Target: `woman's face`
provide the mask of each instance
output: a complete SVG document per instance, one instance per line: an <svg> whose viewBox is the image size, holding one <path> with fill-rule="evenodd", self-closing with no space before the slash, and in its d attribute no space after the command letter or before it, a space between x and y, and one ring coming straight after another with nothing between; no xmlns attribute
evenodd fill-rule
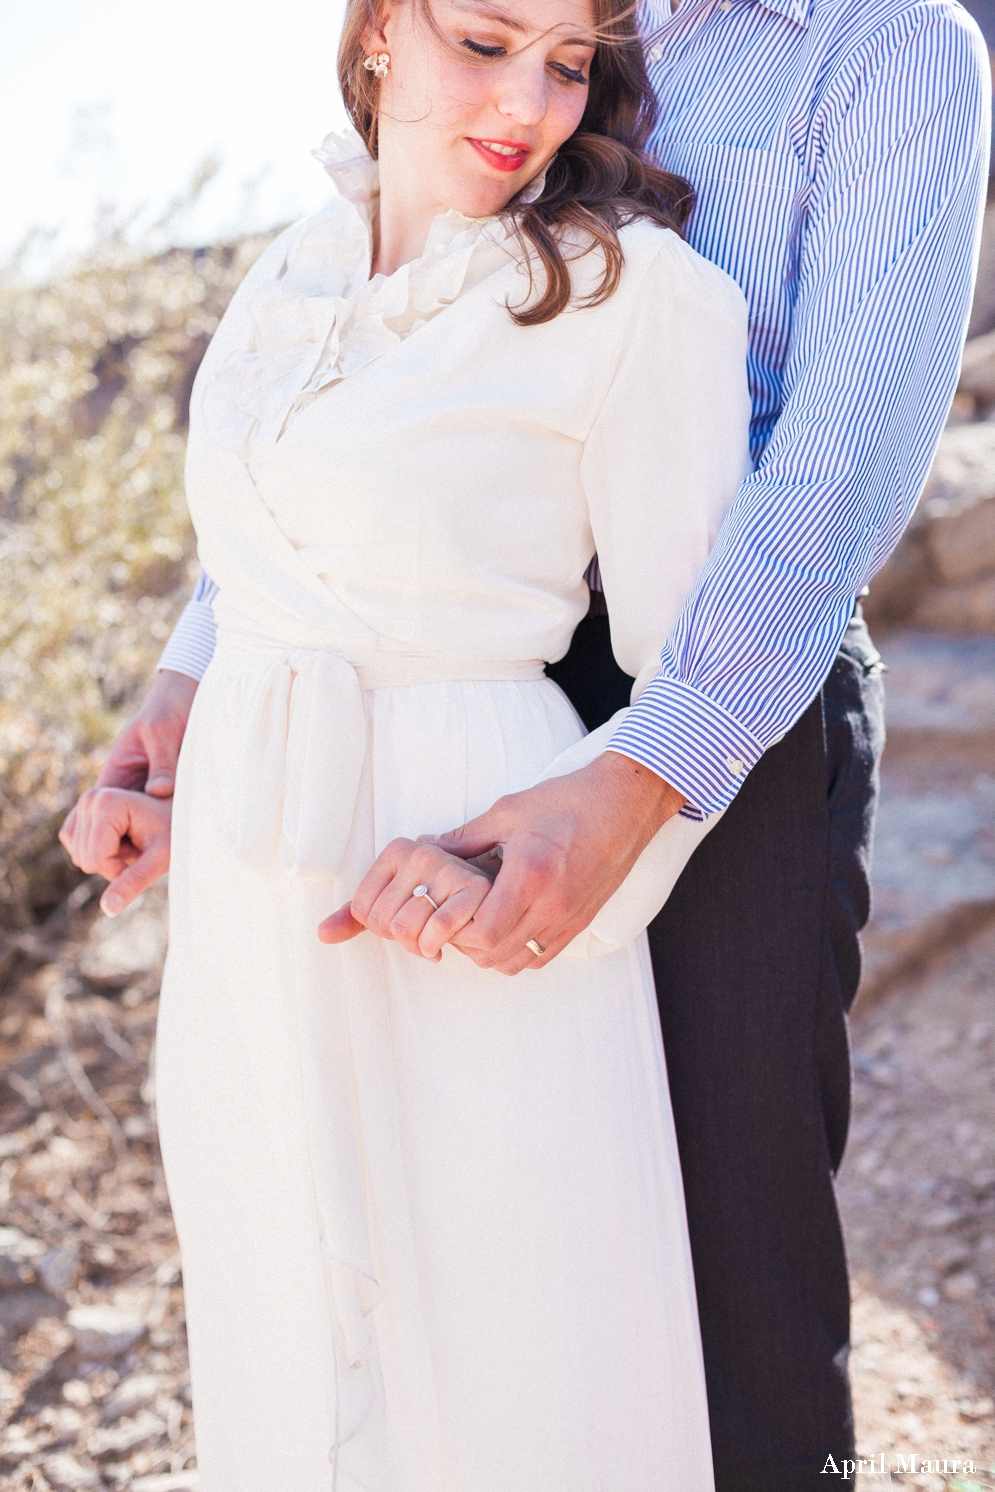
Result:
<svg viewBox="0 0 995 1492"><path fill-rule="evenodd" d="M391 56L388 77L380 84L379 147L381 173L414 204L415 199L436 211L454 208L474 218L495 214L543 168L579 124L587 102L590 65L595 49L593 0L429 0L441 41L415 0L404 0L389 7L382 29L371 36L368 51L385 51Z"/></svg>

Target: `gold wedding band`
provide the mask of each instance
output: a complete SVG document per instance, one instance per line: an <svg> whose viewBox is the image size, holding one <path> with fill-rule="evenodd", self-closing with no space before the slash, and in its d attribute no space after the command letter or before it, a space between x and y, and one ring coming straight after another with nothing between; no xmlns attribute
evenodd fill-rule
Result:
<svg viewBox="0 0 995 1492"><path fill-rule="evenodd" d="M525 947L538 957L544 956L546 949L536 939L527 940Z"/></svg>
<svg viewBox="0 0 995 1492"><path fill-rule="evenodd" d="M439 906L430 895L427 884L420 884L412 890L412 897L420 899L425 898L433 908L438 912Z"/></svg>

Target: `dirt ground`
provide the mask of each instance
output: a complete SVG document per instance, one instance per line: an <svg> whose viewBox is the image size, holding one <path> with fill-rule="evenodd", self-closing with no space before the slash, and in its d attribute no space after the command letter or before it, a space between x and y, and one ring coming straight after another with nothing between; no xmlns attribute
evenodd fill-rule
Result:
<svg viewBox="0 0 995 1492"><path fill-rule="evenodd" d="M855 1104L849 1147L839 1179L854 1285L853 1377L859 1453L881 1457L895 1484L966 1490L995 1488L995 1022L995 925L937 959L927 970L894 986L886 997L863 1011L858 1004L853 1025ZM895 1474L915 1454L918 1465L946 1460L949 1473ZM867 1488L887 1486L887 1477L867 1474ZM974 1472L953 1471L953 1460L974 1462Z"/></svg>
<svg viewBox="0 0 995 1492"><path fill-rule="evenodd" d="M138 909L111 923L95 918L88 884L50 928L0 948L6 992L0 1015L0 1173L0 1490L10 1492L68 1492L104 1488L152 1492L192 1492L197 1486L186 1358L180 1264L157 1152L149 1071L164 932L164 893L152 892ZM854 1278L853 1376L862 1473L848 1484L866 1492L892 1485L974 1492L995 1488L995 996L994 924L854 1017L856 1095L852 1139L839 1183Z"/></svg>

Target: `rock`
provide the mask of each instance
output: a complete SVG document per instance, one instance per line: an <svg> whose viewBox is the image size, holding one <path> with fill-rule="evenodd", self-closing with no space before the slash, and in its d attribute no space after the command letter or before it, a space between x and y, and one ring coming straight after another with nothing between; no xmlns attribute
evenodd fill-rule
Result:
<svg viewBox="0 0 995 1492"><path fill-rule="evenodd" d="M157 1440L166 1433L166 1421L149 1410L141 1410L134 1418L122 1419L112 1427L98 1429L90 1436L87 1445L88 1453L97 1460L112 1456L119 1457L152 1440Z"/></svg>
<svg viewBox="0 0 995 1492"><path fill-rule="evenodd" d="M102 918L95 922L79 962L80 971L90 983L110 988L123 988L136 976L161 967L166 948L168 911L165 888L161 885L152 888L114 919Z"/></svg>
<svg viewBox="0 0 995 1492"><path fill-rule="evenodd" d="M43 1471L48 1482L59 1492L85 1492L85 1489L96 1488L102 1484L100 1474L93 1468L84 1466L68 1453L61 1453L48 1457L43 1463Z"/></svg>
<svg viewBox="0 0 995 1492"><path fill-rule="evenodd" d="M941 1233L958 1226L972 1216L971 1210L960 1207L949 1206L940 1208L926 1216L923 1221L924 1230L931 1233Z"/></svg>
<svg viewBox="0 0 995 1492"><path fill-rule="evenodd" d="M995 205L988 205L984 219L977 279L968 332L969 338L973 339L995 328Z"/></svg>
<svg viewBox="0 0 995 1492"><path fill-rule="evenodd" d="M146 1333L147 1325L143 1318L135 1313L104 1305L75 1306L67 1315L67 1324L72 1332L77 1350L83 1358L101 1361L110 1361L122 1355L136 1345Z"/></svg>
<svg viewBox="0 0 995 1492"><path fill-rule="evenodd" d="M60 1317L65 1314L66 1307L62 1301L35 1286L28 1286L13 1290L8 1290L0 1293L0 1330L11 1336L18 1336L33 1328L38 1321L47 1317Z"/></svg>
<svg viewBox="0 0 995 1492"><path fill-rule="evenodd" d="M871 626L904 622L942 630L995 631L995 602L991 590L995 577L995 420L950 427L944 432L921 500L907 531L889 561L872 583L865 607Z"/></svg>
<svg viewBox="0 0 995 1492"><path fill-rule="evenodd" d="M930 588L908 618L917 626L942 632L995 633L995 577L987 577L970 584L953 584Z"/></svg>
<svg viewBox="0 0 995 1492"><path fill-rule="evenodd" d="M986 408L995 403L995 330L970 338L965 345L958 388L959 392L973 398L977 407Z"/></svg>
<svg viewBox="0 0 995 1492"><path fill-rule="evenodd" d="M135 1374L123 1380L101 1405L102 1422L108 1424L125 1415L131 1414L155 1400L159 1391L159 1380L152 1374Z"/></svg>
<svg viewBox="0 0 995 1492"><path fill-rule="evenodd" d="M872 857L873 917L863 937L864 969L861 1000L871 1000L906 970L923 962L944 946L969 935L995 917L995 714L995 637L944 636L909 630L888 635L879 643L889 671L885 679L888 740L882 764L882 784ZM860 1058L871 1075L879 1059L869 1052Z"/></svg>
<svg viewBox="0 0 995 1492"><path fill-rule="evenodd" d="M39 1424L44 1425L53 1437L51 1443L52 1447L70 1444L75 1441L83 1425L83 1418L79 1411L67 1404L62 1406L48 1406L39 1414Z"/></svg>
<svg viewBox="0 0 995 1492"><path fill-rule="evenodd" d="M975 1400L965 1399L959 1400L957 1406L960 1417L964 1420L970 1422L988 1420L995 1412L995 1400L986 1396Z"/></svg>
<svg viewBox="0 0 995 1492"><path fill-rule="evenodd" d="M943 1296L950 1302L961 1302L971 1299L977 1293L980 1283L977 1276L969 1270L962 1270L949 1275L943 1282L941 1288Z"/></svg>
<svg viewBox="0 0 995 1492"><path fill-rule="evenodd" d="M2 1227L0 1231L0 1290L14 1289L33 1280L35 1276L34 1263L45 1251L45 1245L42 1241L28 1237L15 1227Z"/></svg>
<svg viewBox="0 0 995 1492"><path fill-rule="evenodd" d="M38 1262L37 1269L38 1277L45 1288L54 1294L62 1295L73 1282L79 1258L79 1247L75 1246L52 1249L45 1253Z"/></svg>

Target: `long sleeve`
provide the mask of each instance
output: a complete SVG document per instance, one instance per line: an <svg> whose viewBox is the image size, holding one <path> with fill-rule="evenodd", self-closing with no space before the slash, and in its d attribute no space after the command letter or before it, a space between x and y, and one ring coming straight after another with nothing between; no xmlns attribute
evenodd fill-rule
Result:
<svg viewBox="0 0 995 1492"><path fill-rule="evenodd" d="M202 678L213 655L216 643L216 627L213 603L220 588L202 568L193 594L180 616L157 665L158 669L167 669L184 674L198 681Z"/></svg>
<svg viewBox="0 0 995 1492"><path fill-rule="evenodd" d="M832 664L857 595L886 560L918 501L953 394L970 302L987 168L991 84L987 59L971 23L940 7L909 7L856 50L819 107L816 160L797 268L798 286L779 418L755 471L744 482L716 544L661 652L661 666L611 742L612 747L655 770L707 814L725 807L764 750L784 735L815 696Z"/></svg>
<svg viewBox="0 0 995 1492"><path fill-rule="evenodd" d="M651 265L608 390L584 446L581 473L611 619L613 650L621 666L636 677L635 698L659 670L659 653L749 467L750 401L746 374L747 326L745 301L732 280L672 238ZM566 952L575 957L591 957L630 942L658 912L691 854L719 817L675 816L655 837L623 884ZM630 710L620 713L558 757L539 779L562 775L586 765L603 751Z"/></svg>

